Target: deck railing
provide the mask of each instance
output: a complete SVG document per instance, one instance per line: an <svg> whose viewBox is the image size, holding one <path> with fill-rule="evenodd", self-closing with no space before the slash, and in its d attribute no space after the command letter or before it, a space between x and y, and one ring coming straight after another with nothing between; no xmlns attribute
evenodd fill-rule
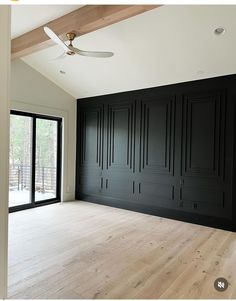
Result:
<svg viewBox="0 0 236 301"><path fill-rule="evenodd" d="M17 191L30 190L31 188L31 166L25 165L14 164L10 165L9 176L9 187L10 191ZM54 167L48 167L42 166L44 167L36 167L35 174L35 189L36 191L44 193L49 192L55 192L56 188L56 168Z"/></svg>

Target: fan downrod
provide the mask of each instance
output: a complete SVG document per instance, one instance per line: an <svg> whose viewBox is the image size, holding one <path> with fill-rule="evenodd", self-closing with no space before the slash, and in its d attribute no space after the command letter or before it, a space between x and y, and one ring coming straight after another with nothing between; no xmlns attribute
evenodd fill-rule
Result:
<svg viewBox="0 0 236 301"><path fill-rule="evenodd" d="M72 32L66 34L67 38L70 42L69 46L73 46L72 43L76 36L76 34Z"/></svg>
<svg viewBox="0 0 236 301"><path fill-rule="evenodd" d="M66 36L69 41L69 45L67 45L73 47L73 44L72 43L76 36L76 34L72 32L68 33L67 32ZM69 55L75 55L75 52L73 51L67 51L66 54Z"/></svg>

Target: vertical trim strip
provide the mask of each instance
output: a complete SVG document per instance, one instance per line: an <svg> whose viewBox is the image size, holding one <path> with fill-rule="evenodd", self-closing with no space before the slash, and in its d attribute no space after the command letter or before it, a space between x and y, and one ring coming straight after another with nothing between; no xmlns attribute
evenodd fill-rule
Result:
<svg viewBox="0 0 236 301"><path fill-rule="evenodd" d="M0 179L1 177L0 186L0 299L7 298L8 266L8 210L9 168L9 116L10 94L10 32L11 10L10 5L0 5L0 24L1 32L0 55L0 68L1 72L0 83L0 135L1 139L0 146Z"/></svg>

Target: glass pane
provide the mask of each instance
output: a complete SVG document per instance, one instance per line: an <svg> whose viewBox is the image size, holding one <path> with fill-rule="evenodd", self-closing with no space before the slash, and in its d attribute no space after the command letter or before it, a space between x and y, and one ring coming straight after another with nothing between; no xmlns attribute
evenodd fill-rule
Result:
<svg viewBox="0 0 236 301"><path fill-rule="evenodd" d="M30 117L14 115L10 115L10 155L9 162L10 160L9 173L9 207L12 207L30 203L31 201L31 173L32 151L32 118Z"/></svg>
<svg viewBox="0 0 236 301"><path fill-rule="evenodd" d="M57 133L58 129L57 125L57 121L42 119L36 119L36 157L35 184L35 202L49 199L56 198L57 179L56 174L57 176Z"/></svg>

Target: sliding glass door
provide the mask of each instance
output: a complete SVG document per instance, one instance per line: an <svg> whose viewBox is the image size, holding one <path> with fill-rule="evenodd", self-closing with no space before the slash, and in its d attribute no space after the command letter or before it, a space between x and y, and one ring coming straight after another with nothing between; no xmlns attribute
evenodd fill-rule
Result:
<svg viewBox="0 0 236 301"><path fill-rule="evenodd" d="M9 178L9 203L10 211L20 210L58 201L60 200L60 186L61 142L61 119L57 118L32 114L12 111L10 121L10 155Z"/></svg>
<svg viewBox="0 0 236 301"><path fill-rule="evenodd" d="M9 206L12 207L18 206L31 203L32 176L32 169L31 171L32 163L32 129L33 121L32 117L23 116L17 115L11 115L10 120L10 155L9 162L10 160L9 179Z"/></svg>

